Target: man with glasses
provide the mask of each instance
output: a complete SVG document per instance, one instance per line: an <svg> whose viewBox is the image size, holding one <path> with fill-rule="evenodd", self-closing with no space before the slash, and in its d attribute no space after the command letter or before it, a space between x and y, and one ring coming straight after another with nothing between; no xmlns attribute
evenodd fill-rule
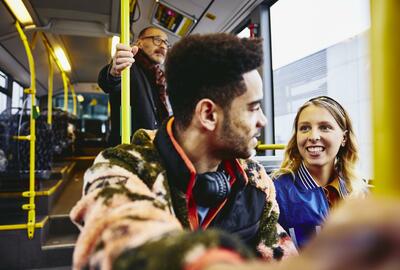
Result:
<svg viewBox="0 0 400 270"><path fill-rule="evenodd" d="M132 47L117 43L116 52L110 64L105 66L99 73L98 82L103 91L109 94L111 109L111 132L108 145L113 146L118 145L121 141L121 128L120 119L121 97L121 72L125 67L130 67L131 74L130 79L131 135L139 128L150 129L157 129L165 118L172 114L166 91L164 72L159 68L164 62L168 48L170 47L167 34L158 28L151 26L142 30L139 34L136 44Z"/></svg>

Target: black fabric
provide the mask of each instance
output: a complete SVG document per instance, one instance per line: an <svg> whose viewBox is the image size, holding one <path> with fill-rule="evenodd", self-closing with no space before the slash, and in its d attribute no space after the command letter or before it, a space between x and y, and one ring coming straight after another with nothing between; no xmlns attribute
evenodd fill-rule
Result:
<svg viewBox="0 0 400 270"><path fill-rule="evenodd" d="M153 97L153 99L158 109L158 115L159 119L166 119L169 115L169 106L166 88L166 82L165 75L159 64L154 63L142 50L139 50L135 56L136 63L141 67L143 71L151 85Z"/></svg>
<svg viewBox="0 0 400 270"><path fill-rule="evenodd" d="M175 149L172 142L167 133L166 126L167 121L165 121L161 128L158 131L154 140L155 145L159 152L166 169L169 184L176 188L181 192L186 193L188 184L190 179L190 171L185 165L184 161Z"/></svg>
<svg viewBox="0 0 400 270"><path fill-rule="evenodd" d="M250 246L254 247L256 241L256 237L259 227L259 221L262 215L265 204L265 193L251 185L239 185L233 185L233 186L227 202L223 208L211 223L209 227L220 228L227 232L232 233L237 235Z"/></svg>
<svg viewBox="0 0 400 270"><path fill-rule="evenodd" d="M192 191L196 204L200 206L208 208L212 208L216 207L221 203L228 197L230 190L229 175L222 171L218 171L214 172L208 172L201 174L196 174L196 181Z"/></svg>
<svg viewBox="0 0 400 270"><path fill-rule="evenodd" d="M255 247L256 238L259 227L259 221L262 215L266 200L266 194L262 191L251 185L246 183L239 171L235 171L236 180L229 193L227 202L210 224L210 227L218 228L227 232L233 233L237 235L251 247ZM158 131L154 141L166 169L168 181L169 185L179 190L186 194L188 184L190 179L190 172L183 160L175 149L169 136L166 130L166 120Z"/></svg>
<svg viewBox="0 0 400 270"><path fill-rule="evenodd" d="M159 95L152 93L158 90L157 89L153 89L150 83L141 67L134 63L130 70L130 93L131 115L131 135L139 128L150 129L157 129L161 123L160 114L158 111L154 97ZM111 132L109 142L110 146L114 146L120 144L121 140L120 135L120 118L121 96L121 77L114 77L109 74L109 64L100 71L98 79L98 83L104 92L108 93L111 107Z"/></svg>

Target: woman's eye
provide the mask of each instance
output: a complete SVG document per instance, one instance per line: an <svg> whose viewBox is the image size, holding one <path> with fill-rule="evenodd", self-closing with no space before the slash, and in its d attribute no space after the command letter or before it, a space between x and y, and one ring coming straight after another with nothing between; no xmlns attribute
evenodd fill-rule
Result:
<svg viewBox="0 0 400 270"><path fill-rule="evenodd" d="M320 126L320 129L324 131L327 131L332 129L332 127L328 125L324 125Z"/></svg>
<svg viewBox="0 0 400 270"><path fill-rule="evenodd" d="M308 126L301 126L300 125L299 130L303 132L310 130L310 127Z"/></svg>

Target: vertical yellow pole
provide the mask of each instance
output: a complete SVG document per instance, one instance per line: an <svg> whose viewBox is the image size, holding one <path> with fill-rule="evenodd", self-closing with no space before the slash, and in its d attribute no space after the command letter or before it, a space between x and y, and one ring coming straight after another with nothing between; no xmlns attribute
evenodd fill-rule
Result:
<svg viewBox="0 0 400 270"><path fill-rule="evenodd" d="M29 192L23 192L23 196L29 198L29 203L22 206L23 209L28 211L28 220L27 222L28 238L32 239L34 235L35 221L36 217L35 216L35 139L35 120L34 116L36 109L36 99L35 72L34 61L27 38L24 33L19 23L16 21L16 27L22 41L23 42L28 59L30 71L30 88L25 91L31 95L31 103L30 126L30 135L27 137L30 141L30 160L29 183Z"/></svg>
<svg viewBox="0 0 400 270"><path fill-rule="evenodd" d="M372 86L373 117L374 137L374 153L375 157L374 162L376 193L380 195L400 196L400 182L398 170L398 155L400 151L400 138L399 140L400 127L398 117L400 114L400 83L399 79L400 65L400 37L399 33L400 25L400 1L396 0L371 0L371 7L372 18L371 37L372 69L372 77L373 81Z"/></svg>
<svg viewBox="0 0 400 270"><path fill-rule="evenodd" d="M62 78L63 82L64 92L64 111L67 112L68 112L68 78L64 71L61 71Z"/></svg>
<svg viewBox="0 0 400 270"><path fill-rule="evenodd" d="M72 85L69 81L69 84L71 91L73 102L73 115L77 116L75 115L77 115L77 108L76 95L73 84Z"/></svg>
<svg viewBox="0 0 400 270"><path fill-rule="evenodd" d="M122 71L121 86L121 92L122 90L121 99L121 127L122 143L128 144L130 143L131 129L131 117L130 112L131 114L130 105L130 70L131 69L127 68ZM125 45L130 45L129 42L129 0L121 0L121 42Z"/></svg>
<svg viewBox="0 0 400 270"><path fill-rule="evenodd" d="M50 47L49 49L46 45L48 56L49 69L48 82L48 104L47 109L48 113L47 118L47 122L50 126L52 123L52 106L53 84L53 74L54 74L52 58L51 59Z"/></svg>
<svg viewBox="0 0 400 270"><path fill-rule="evenodd" d="M53 87L54 67L52 62L51 59L53 59L56 64L56 65L61 73L63 82L64 92L64 111L68 111L68 87L69 79L65 72L64 72L58 59L55 55L52 48L47 39L46 35L43 33L41 33L42 39L48 53L49 62L50 70L49 68L48 89L49 87L48 96L48 123L51 124L52 122L52 101ZM76 106L76 100L73 101L75 102L74 106Z"/></svg>

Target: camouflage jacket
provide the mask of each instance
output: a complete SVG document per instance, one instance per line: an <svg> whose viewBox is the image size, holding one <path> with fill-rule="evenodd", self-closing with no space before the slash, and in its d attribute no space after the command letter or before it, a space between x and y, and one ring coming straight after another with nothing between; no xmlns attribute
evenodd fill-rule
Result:
<svg viewBox="0 0 400 270"><path fill-rule="evenodd" d="M131 143L104 150L96 158L92 167L87 170L84 176L83 197L71 212L71 219L81 227L81 234L78 240L74 256L74 267L81 268L91 261L91 265L110 264L125 251L143 245L154 239L159 239L174 232L183 230L188 231L214 228L236 235L257 254L267 260L276 259L278 260L297 253L291 240L278 223L279 210L275 197L274 185L262 166L252 160L231 160L223 161L224 169L231 175L231 191L227 199L214 208L210 209L201 224L199 222L196 203L192 194L196 173L193 166L173 137L172 129L173 117L161 127L157 133L153 131L139 130L135 133ZM131 230L133 236L128 236ZM112 244L106 239L113 240ZM100 259L101 256L109 259Z"/></svg>

